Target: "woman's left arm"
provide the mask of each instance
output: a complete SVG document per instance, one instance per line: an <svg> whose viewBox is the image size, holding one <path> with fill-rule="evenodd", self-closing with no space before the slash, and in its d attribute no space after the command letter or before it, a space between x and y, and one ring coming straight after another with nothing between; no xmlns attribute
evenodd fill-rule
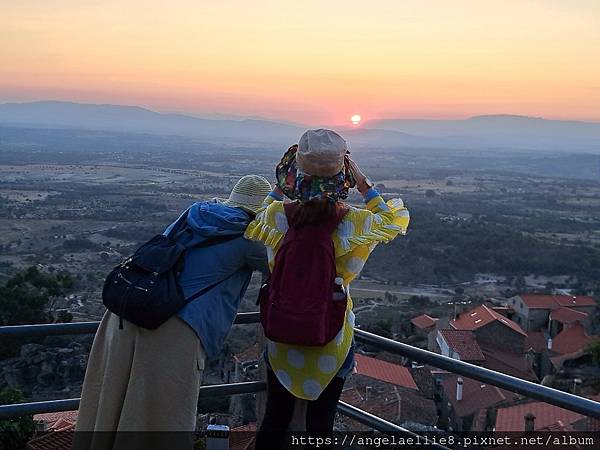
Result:
<svg viewBox="0 0 600 450"><path fill-rule="evenodd" d="M384 233L386 242L393 239L399 234L405 234L410 220L409 212L405 207L401 198L392 199L386 202L368 180L366 176L352 159L348 158L349 166L356 181L356 187L362 195L367 209L373 215L368 219L371 224L370 228L377 232Z"/></svg>

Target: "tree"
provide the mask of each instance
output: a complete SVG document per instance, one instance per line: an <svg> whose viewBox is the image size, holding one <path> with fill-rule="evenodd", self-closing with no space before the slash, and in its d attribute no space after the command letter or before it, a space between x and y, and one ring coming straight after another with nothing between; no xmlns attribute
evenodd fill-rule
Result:
<svg viewBox="0 0 600 450"><path fill-rule="evenodd" d="M52 314L47 311L51 306L52 300L61 295L74 284L71 276L67 274L51 275L41 272L35 267L31 267L16 274L6 282L5 286L0 286L0 326L11 325L52 323ZM0 359L13 356L24 342L22 339L10 338L5 338L0 349ZM66 315L61 318L66 319Z"/></svg>
<svg viewBox="0 0 600 450"><path fill-rule="evenodd" d="M35 423L32 416L23 416L18 418L12 419L0 420L0 449L3 450L24 448L26 443L31 437L35 430ZM4 405L20 403L25 400L22 393L18 390L14 389L5 389L0 391L0 404Z"/></svg>
<svg viewBox="0 0 600 450"><path fill-rule="evenodd" d="M379 320L374 324L370 327L369 331L373 333L384 337L393 338L391 330L392 326L392 321L389 319L385 319L383 320Z"/></svg>

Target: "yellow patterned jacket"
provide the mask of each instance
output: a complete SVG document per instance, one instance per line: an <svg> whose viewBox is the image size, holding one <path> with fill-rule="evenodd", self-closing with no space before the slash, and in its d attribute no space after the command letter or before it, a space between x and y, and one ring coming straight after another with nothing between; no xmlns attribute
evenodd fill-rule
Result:
<svg viewBox="0 0 600 450"><path fill-rule="evenodd" d="M370 254L378 243L391 241L399 234L405 234L409 223L409 214L401 199L390 200L386 203L376 190L372 189L365 194L366 210L350 206L347 214L332 235L335 251L337 274L343 278L346 289L350 292L349 285L362 269ZM335 376L348 354L353 339L354 316L352 309L352 300L349 295L345 324L336 337L323 347L289 345L268 341L267 352L269 362L280 383L296 397L307 400L315 400ZM272 193L267 199L264 207L249 225L245 234L246 238L263 242L267 249L269 264L272 271L276 254L288 228L288 224L282 201L277 201Z"/></svg>

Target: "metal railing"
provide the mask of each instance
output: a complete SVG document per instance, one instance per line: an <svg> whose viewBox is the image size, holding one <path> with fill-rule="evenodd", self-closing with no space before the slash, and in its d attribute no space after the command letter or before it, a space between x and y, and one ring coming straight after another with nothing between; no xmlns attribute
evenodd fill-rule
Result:
<svg viewBox="0 0 600 450"><path fill-rule="evenodd" d="M78 410L80 399L75 397L75 399L54 400L48 401L23 403L0 406L0 419L6 419L28 415L41 414L43 413ZM260 392L266 390L266 383L260 381L200 386L199 398L222 396L236 395Z"/></svg>
<svg viewBox="0 0 600 450"><path fill-rule="evenodd" d="M339 413L381 432L385 432L408 436L429 444L430 447L442 450L448 450L448 448L431 442L426 438L382 418L376 416L344 402L340 401L337 408ZM66 399L41 402L34 402L0 406L0 419L5 419L27 415L55 412L78 410L80 399ZM266 383L261 381L245 382L200 386L199 398L228 396L263 392L266 391Z"/></svg>
<svg viewBox="0 0 600 450"><path fill-rule="evenodd" d="M516 393L535 399L591 417L600 418L600 403L572 394L478 366L418 348L355 328L355 340L375 346L380 349L404 356L416 362L426 364L477 380Z"/></svg>
<svg viewBox="0 0 600 450"><path fill-rule="evenodd" d="M581 397L457 360L373 334L359 329L355 329L356 340L405 357L416 362L426 364L458 374L535 399L591 417L600 419L600 403ZM100 322L82 322L80 323L6 326L0 327L0 339L4 337L23 337L94 333ZM4 419L33 414L78 409L79 399L49 401L8 405L0 405L0 419ZM391 430L405 433L414 434L398 426L340 401L339 409L341 413L367 424L378 430ZM200 391L200 396L231 395L263 391L265 387L263 382L247 382L230 384L203 386ZM238 313L235 324L247 324L259 322L259 313Z"/></svg>
<svg viewBox="0 0 600 450"><path fill-rule="evenodd" d="M0 338L37 337L64 335L91 334L96 332L101 322L78 322L72 323L50 324L21 325L11 326L0 326ZM236 324L250 324L259 322L259 313L253 312L248 313L238 313L234 322Z"/></svg>

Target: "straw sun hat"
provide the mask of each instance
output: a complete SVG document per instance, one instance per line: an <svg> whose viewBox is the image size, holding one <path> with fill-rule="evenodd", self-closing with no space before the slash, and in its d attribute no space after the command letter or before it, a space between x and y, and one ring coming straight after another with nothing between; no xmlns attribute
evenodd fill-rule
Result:
<svg viewBox="0 0 600 450"><path fill-rule="evenodd" d="M261 176L255 175L245 175L236 183L231 192L228 199L225 200L217 199L228 206L238 207L255 214L262 206L265 199L271 190L271 186L267 179Z"/></svg>

